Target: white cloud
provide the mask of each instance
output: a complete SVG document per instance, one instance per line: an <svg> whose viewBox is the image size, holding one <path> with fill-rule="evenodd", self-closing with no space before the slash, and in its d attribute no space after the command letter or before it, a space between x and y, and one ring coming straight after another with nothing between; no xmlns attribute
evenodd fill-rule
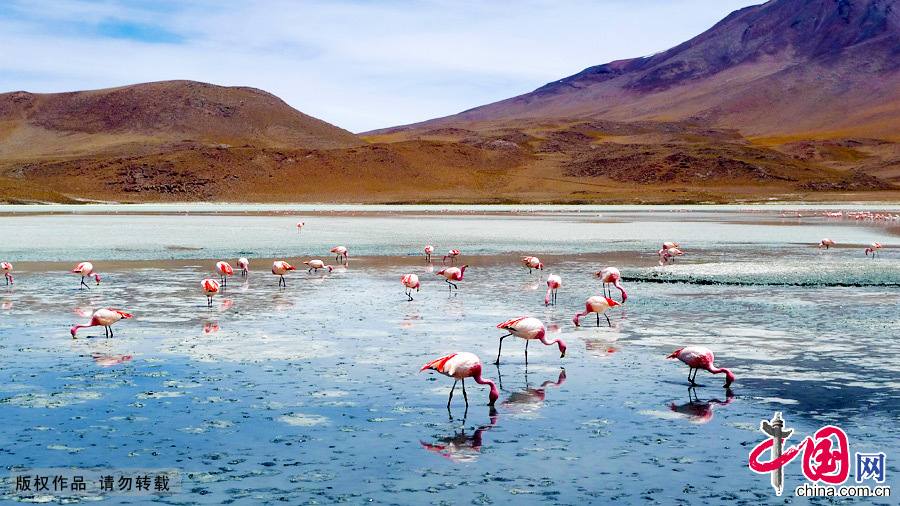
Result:
<svg viewBox="0 0 900 506"><path fill-rule="evenodd" d="M192 79L220 84L254 86L275 93L300 110L354 131L359 131L417 121L448 114L527 91L590 66L616 59L645 55L671 47L705 30L732 10L750 4L747 0L599 1L567 1L483 2L439 0L411 2L326 1L245 3L241 2L147 3L96 2L69 0L46 8L23 3L10 4L0 16L0 47L13 49L0 52L0 89L48 92L102 87L166 79ZM168 43L149 40L147 28L178 36L179 40Z"/></svg>

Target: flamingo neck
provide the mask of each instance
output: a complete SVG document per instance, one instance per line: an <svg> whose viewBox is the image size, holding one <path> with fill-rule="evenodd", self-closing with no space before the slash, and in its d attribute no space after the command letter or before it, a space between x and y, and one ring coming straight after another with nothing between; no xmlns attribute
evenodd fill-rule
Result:
<svg viewBox="0 0 900 506"><path fill-rule="evenodd" d="M490 389L489 397L490 401L489 403L492 407L496 401L499 397L499 391L496 385L493 381L486 379L482 377L480 368L476 371L477 373L473 378L476 383L483 385L489 385Z"/></svg>
<svg viewBox="0 0 900 506"><path fill-rule="evenodd" d="M539 335L539 341L545 345L551 345L555 344L557 345L562 357L564 358L567 347L563 340L558 338L551 341L548 341L543 331Z"/></svg>
<svg viewBox="0 0 900 506"><path fill-rule="evenodd" d="M729 369L723 368L718 368L714 365L712 365L707 369L710 373L715 374L724 373L726 377L725 387L729 386L735 380L735 376Z"/></svg>
<svg viewBox="0 0 900 506"><path fill-rule="evenodd" d="M552 289L553 288L548 285L548 287L544 301L545 305L549 304L551 296Z"/></svg>
<svg viewBox="0 0 900 506"><path fill-rule="evenodd" d="M624 303L627 299L628 295L624 288L621 284L619 279L616 279L613 284L621 293L622 297L622 302Z"/></svg>

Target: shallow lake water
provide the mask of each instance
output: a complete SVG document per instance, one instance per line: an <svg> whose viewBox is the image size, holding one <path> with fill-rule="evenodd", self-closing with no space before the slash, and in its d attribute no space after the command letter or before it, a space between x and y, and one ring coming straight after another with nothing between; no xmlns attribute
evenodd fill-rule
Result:
<svg viewBox="0 0 900 506"><path fill-rule="evenodd" d="M146 498L115 496L23 498L7 492L2 500L175 504L362 503L409 504L764 503L807 502L792 493L804 480L797 461L785 470L785 497L775 498L768 478L747 469L748 451L763 439L758 423L781 410L797 441L830 422L847 430L852 451L888 453L887 485L897 483L900 428L900 222L823 217L833 207L759 208L351 208L206 206L118 207L0 208L0 259L14 262L15 285L0 289L0 464L10 470L47 467L179 469L183 480L178 494ZM449 414L445 406L452 380L418 368L427 361L453 351L472 351L485 362L485 377L502 382L497 410L487 408L487 388L467 383L468 411L458 389ZM621 267L630 299L597 328L591 317L575 328L570 319L600 287L591 274L607 264ZM539 343L530 344L527 367L522 340L505 339L501 365L494 367L501 321L524 314L540 317L569 346L566 357ZM722 388L723 377L699 373L700 388L688 389L686 366L664 356L685 344L707 345L738 378L730 392ZM312 257L334 262L327 250L340 243L350 248L350 265L330 273L290 272L285 289L268 270L274 257L299 265ZM233 262L238 255L251 258L250 279L233 278L209 309L198 285L219 258ZM106 306L124 308L136 317L116 324L112 340L92 328L71 339L67 328ZM470 269L453 293L438 275L441 254L455 246ZM93 261L104 282L83 291L67 269L82 259ZM663 240L677 240L688 254L660 267L655 251ZM543 306L546 275L552 272L563 278L557 306ZM398 278L409 271L422 277L422 290L407 302ZM523 253L542 257L545 273L528 273L517 261ZM425 242L436 245L435 265L426 265L420 252ZM874 261L862 252L874 240L885 246ZM839 243L827 252L814 247L826 235Z"/></svg>

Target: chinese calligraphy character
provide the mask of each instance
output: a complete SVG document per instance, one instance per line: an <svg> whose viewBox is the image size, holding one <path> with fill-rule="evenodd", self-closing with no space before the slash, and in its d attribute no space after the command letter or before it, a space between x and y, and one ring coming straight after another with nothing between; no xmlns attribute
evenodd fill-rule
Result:
<svg viewBox="0 0 900 506"><path fill-rule="evenodd" d="M855 477L857 484L867 480L873 480L879 483L883 483L885 479L885 461L886 455L883 453L877 453L869 454L856 452L856 473Z"/></svg>
<svg viewBox="0 0 900 506"><path fill-rule="evenodd" d="M112 475L101 476L100 483L100 492L112 492L114 489L114 479Z"/></svg>
<svg viewBox="0 0 900 506"><path fill-rule="evenodd" d="M151 479L149 475L138 475L135 480L137 491L145 490L149 492L151 484Z"/></svg>
<svg viewBox="0 0 900 506"><path fill-rule="evenodd" d="M16 492L23 491L31 491L31 480L30 476L16 476Z"/></svg>
<svg viewBox="0 0 900 506"><path fill-rule="evenodd" d="M37 493L37 491L48 491L49 489L48 485L49 477L45 476L40 476L36 475L34 478L34 489Z"/></svg>
<svg viewBox="0 0 900 506"><path fill-rule="evenodd" d="M132 478L130 477L120 476L118 480L118 487L119 491L132 491Z"/></svg>
<svg viewBox="0 0 900 506"><path fill-rule="evenodd" d="M159 492L165 491L169 491L169 477L163 474L155 476L155 490Z"/></svg>
<svg viewBox="0 0 900 506"><path fill-rule="evenodd" d="M77 476L73 476L71 486L71 491L75 492L82 491L86 491L86 484L84 481L84 477L79 475L75 475Z"/></svg>
<svg viewBox="0 0 900 506"><path fill-rule="evenodd" d="M54 491L61 491L66 489L68 485L68 478L60 475L56 475L53 480Z"/></svg>
<svg viewBox="0 0 900 506"><path fill-rule="evenodd" d="M845 432L839 428L831 425L820 428L812 437L807 437L804 442L805 447L803 457L803 473L811 482L822 481L829 484L838 485L846 481L849 474L849 457L848 440ZM833 444L837 442L837 448L833 450Z"/></svg>

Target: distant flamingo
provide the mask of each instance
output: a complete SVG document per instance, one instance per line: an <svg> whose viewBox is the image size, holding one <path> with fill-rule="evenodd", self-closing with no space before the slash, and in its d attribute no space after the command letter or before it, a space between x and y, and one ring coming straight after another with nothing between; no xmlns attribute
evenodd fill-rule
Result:
<svg viewBox="0 0 900 506"><path fill-rule="evenodd" d="M698 346L687 346L689 347L679 348L665 358L670 359L677 359L689 366L689 384L696 385L695 378L698 370L703 369L713 374L725 373L726 378L724 386L727 389L735 379L734 375L730 370L723 368L719 368L714 365L714 356L712 351L706 347Z"/></svg>
<svg viewBox="0 0 900 506"><path fill-rule="evenodd" d="M3 270L6 281L7 286L13 284L13 277L10 273L13 269L13 265L9 262L0 262L0 270Z"/></svg>
<svg viewBox="0 0 900 506"><path fill-rule="evenodd" d="M286 282L284 276L287 272L296 270L295 268L287 262L279 260L273 262L272 273L280 276L279 282L279 286L286 286Z"/></svg>
<svg viewBox="0 0 900 506"><path fill-rule="evenodd" d="M456 267L447 267L434 274L443 276L448 284L451 292L454 288L458 289L458 286L452 281L463 281L465 271L469 265L464 265L458 268Z"/></svg>
<svg viewBox="0 0 900 506"><path fill-rule="evenodd" d="M330 272L334 271L334 267L330 265L326 265L323 261L318 259L307 261L302 263L308 266L308 273L316 272L320 269L326 269Z"/></svg>
<svg viewBox="0 0 900 506"><path fill-rule="evenodd" d="M297 232L298 230L298 235L302 232L302 228L305 226L305 222L301 221L296 224Z"/></svg>
<svg viewBox="0 0 900 506"><path fill-rule="evenodd" d="M561 286L562 282L560 276L555 274L550 274L547 279L547 285L548 287L544 301L545 305L550 305L551 303L556 306L557 296L557 291Z"/></svg>
<svg viewBox="0 0 900 506"><path fill-rule="evenodd" d="M238 269L241 269L241 278L249 276L249 260L245 257L240 257L237 262Z"/></svg>
<svg viewBox="0 0 900 506"><path fill-rule="evenodd" d="M94 266L89 262L82 262L76 265L76 267L70 272L82 275L81 276L81 282L80 287L86 287L90 288L85 282L85 277L94 277L97 285L99 285L101 281L101 277L98 273L94 272Z"/></svg>
<svg viewBox="0 0 900 506"><path fill-rule="evenodd" d="M216 271L220 275L220 279L222 286L227 286L227 277L233 275L234 271L231 265L228 262L222 261L217 262L215 267Z"/></svg>
<svg viewBox="0 0 900 506"><path fill-rule="evenodd" d="M595 273L595 277L600 278L603 285L604 296L611 297L611 289L608 288L610 283L620 291L622 298L621 302L624 303L627 299L627 293L621 284L621 275L619 270L615 267L606 267L603 269Z"/></svg>
<svg viewBox="0 0 900 506"><path fill-rule="evenodd" d="M434 248L431 244L424 246L425 260L429 264L432 260L432 253L434 252Z"/></svg>
<svg viewBox="0 0 900 506"><path fill-rule="evenodd" d="M606 313L610 308L622 305L609 297L593 296L587 299L585 303L585 311L578 313L573 317L573 322L576 326L580 326L579 319L591 313L596 313L597 324L598 328L600 324L600 315L603 314L606 318L610 327L611 327L611 322L608 315Z"/></svg>
<svg viewBox="0 0 900 506"><path fill-rule="evenodd" d="M207 278L201 281L201 287L206 296L208 300L208 307L212 307L212 302L213 296L219 293L220 288L220 284L215 280L211 278Z"/></svg>
<svg viewBox="0 0 900 506"><path fill-rule="evenodd" d="M458 352L434 360L421 367L420 372L430 369L434 370L446 376L454 378L454 383L449 395L447 406L449 410L456 384L461 380L466 407L468 409L468 403L464 380L466 378L473 378L476 383L484 385L489 385L490 389L488 405L493 406L499 397L499 392L494 382L490 380L482 378L482 364L480 360L475 354L467 352Z"/></svg>
<svg viewBox="0 0 900 506"><path fill-rule="evenodd" d="M865 253L867 257L871 252L872 258L875 258L876 254L877 251L882 248L881 244L877 242L875 242L865 249Z"/></svg>
<svg viewBox="0 0 900 506"><path fill-rule="evenodd" d="M448 251L448 253L442 259L442 264L445 264L446 260L449 259L451 265L455 264L456 257L457 257L461 254L460 250L456 249L452 249Z"/></svg>
<svg viewBox="0 0 900 506"><path fill-rule="evenodd" d="M676 242L664 242L661 249L663 250L667 250L673 248L679 248L680 244Z"/></svg>
<svg viewBox="0 0 900 506"><path fill-rule="evenodd" d="M539 270L543 271L544 265L538 257L530 256L526 256L521 258L522 265L529 270L529 274L531 274L533 270Z"/></svg>
<svg viewBox="0 0 900 506"><path fill-rule="evenodd" d="M335 258L337 262L344 264L348 262L349 253L347 248L343 246L337 246L329 250L336 255Z"/></svg>
<svg viewBox="0 0 900 506"><path fill-rule="evenodd" d="M111 326L122 319L130 319L134 315L112 308L102 308L94 312L89 323L84 325L75 325L69 330L74 339L79 329L97 326L103 326L105 329L105 335L109 338L113 337L113 332Z"/></svg>
<svg viewBox="0 0 900 506"><path fill-rule="evenodd" d="M406 288L405 292L410 302L414 300L411 293L414 288L418 293L420 286L420 282L418 276L415 274L406 274L401 277L401 281L402 285Z"/></svg>
<svg viewBox="0 0 900 506"><path fill-rule="evenodd" d="M820 241L820 242L818 246L819 249L823 248L828 249L831 247L835 246L836 242L829 238L825 238Z"/></svg>
<svg viewBox="0 0 900 506"><path fill-rule="evenodd" d="M676 247L658 251L660 258L660 265L663 265L671 260L674 264L675 257L684 255L685 253L681 250Z"/></svg>
<svg viewBox="0 0 900 506"><path fill-rule="evenodd" d="M499 365L503 339L511 335L524 339L526 343L525 350L525 363L528 364L528 345L531 340L537 340L546 345L551 345L556 344L561 354L560 358L565 357L566 349L566 345L562 340L557 338L552 341L546 340L546 329L543 323L535 317L522 317L511 319L497 325L497 328L509 331L509 333L501 337L498 349L498 355L494 364Z"/></svg>

